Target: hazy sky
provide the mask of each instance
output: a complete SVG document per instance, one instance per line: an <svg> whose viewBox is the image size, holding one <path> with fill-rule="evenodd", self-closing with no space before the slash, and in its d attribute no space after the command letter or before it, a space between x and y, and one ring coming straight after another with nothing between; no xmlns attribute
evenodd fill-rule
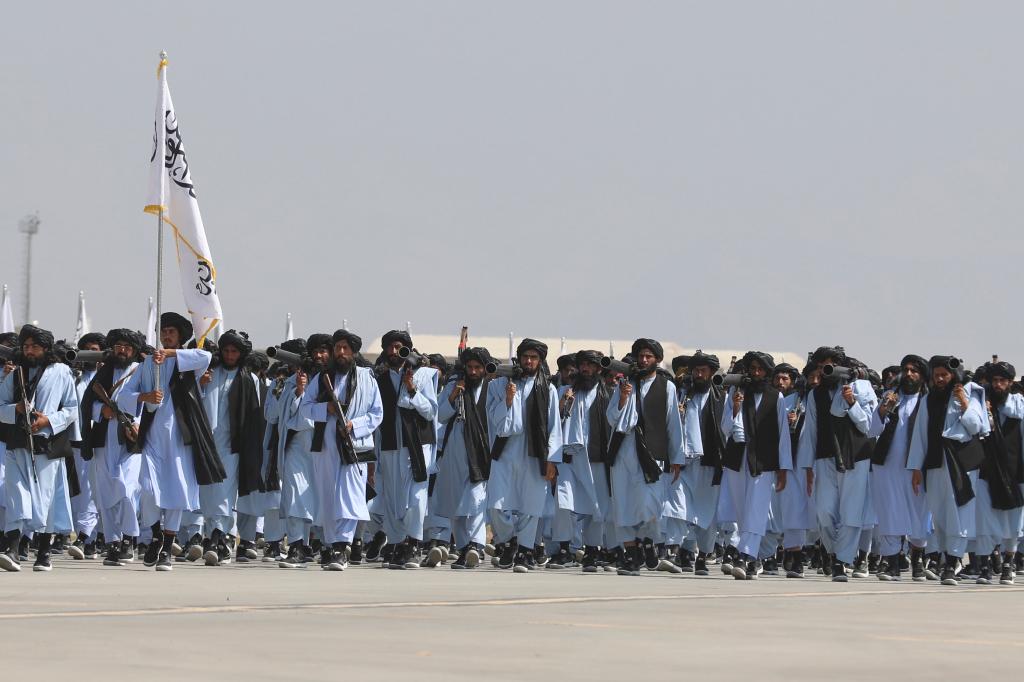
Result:
<svg viewBox="0 0 1024 682"><path fill-rule="evenodd" d="M1011 2L535 2L466 2L402 3L7 3L0 32L0 188L1 277L21 296L22 248L17 221L37 209L43 222L37 241L32 316L61 335L73 333L77 292L84 288L94 327L144 326L146 300L155 290L155 218L144 214L159 50L170 53L169 82L216 266L227 325L247 329L258 345L281 340L288 310L300 335L339 328L343 317L366 339L412 319L414 331L455 334L464 322L478 334L670 339L688 346L774 348L801 351L836 342L875 366L897 361L903 353L955 352L976 365L993 352L1024 366L1018 296L1024 169L1024 96L1021 91L1023 4ZM176 270L168 267L168 308L182 305Z"/></svg>

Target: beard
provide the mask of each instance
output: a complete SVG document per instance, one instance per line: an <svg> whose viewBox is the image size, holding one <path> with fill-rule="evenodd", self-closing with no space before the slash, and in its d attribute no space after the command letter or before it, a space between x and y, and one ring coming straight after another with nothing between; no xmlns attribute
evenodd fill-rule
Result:
<svg viewBox="0 0 1024 682"><path fill-rule="evenodd" d="M908 395L919 393L922 387L922 381L915 381L905 377L899 382L899 387L901 392Z"/></svg>
<svg viewBox="0 0 1024 682"><path fill-rule="evenodd" d="M523 376L528 377L533 377L537 375L539 371L539 366L533 370L529 370L525 367L521 365L521 371Z"/></svg>
<svg viewBox="0 0 1024 682"><path fill-rule="evenodd" d="M338 358L334 358L332 365L336 374L347 374L351 368L353 364L352 360Z"/></svg>
<svg viewBox="0 0 1024 682"><path fill-rule="evenodd" d="M22 367L27 368L36 368L40 367L44 365L46 361L45 356L37 358L31 358L27 356L23 356L20 363Z"/></svg>
<svg viewBox="0 0 1024 682"><path fill-rule="evenodd" d="M389 367L395 370L400 370L402 366L406 361L405 359L396 354L387 358L387 363Z"/></svg>
<svg viewBox="0 0 1024 682"><path fill-rule="evenodd" d="M480 386L483 380L483 377L478 377L474 378L467 375L464 378L464 383L466 390L475 390L479 386Z"/></svg>
<svg viewBox="0 0 1024 682"><path fill-rule="evenodd" d="M988 389L988 394L993 405L1001 406L1005 403L1009 395L1009 391L998 391L990 386Z"/></svg>
<svg viewBox="0 0 1024 682"><path fill-rule="evenodd" d="M768 382L766 378L757 379L751 378L747 386L748 390L749 390L755 393L760 393L764 391L768 386Z"/></svg>
<svg viewBox="0 0 1024 682"><path fill-rule="evenodd" d="M698 393L702 393L708 391L711 385L709 380L697 379L691 379L690 385L693 391Z"/></svg>
<svg viewBox="0 0 1024 682"><path fill-rule="evenodd" d="M573 391L588 391L594 388L599 383L599 377L595 375L588 375L581 373L574 378L573 387Z"/></svg>
<svg viewBox="0 0 1024 682"><path fill-rule="evenodd" d="M126 358L119 355L114 355L110 361L113 366L117 369L126 369L132 362L131 358Z"/></svg>

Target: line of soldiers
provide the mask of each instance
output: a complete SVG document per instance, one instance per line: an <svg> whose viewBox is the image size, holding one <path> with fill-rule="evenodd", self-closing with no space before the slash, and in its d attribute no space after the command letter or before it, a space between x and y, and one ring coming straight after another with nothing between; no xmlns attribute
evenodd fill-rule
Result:
<svg viewBox="0 0 1024 682"><path fill-rule="evenodd" d="M711 564L737 579L752 580L765 573L802 579L808 567L840 583L851 577L899 580L908 569L913 579L1012 584L1021 561L1016 549L1024 524L1024 400L1012 366L996 359L969 373L954 356L907 356L878 375L837 347L818 347L802 370L751 350L724 371L717 356L701 353L673 359L668 373L661 343L641 337L620 361L589 349L558 358L556 373L549 373L545 343L523 338L513 363L500 363L483 347L462 348L456 361L418 354L408 331L390 330L373 362L362 355L362 339L345 328L255 351L245 332L231 331L197 349L190 321L174 312L161 316L161 349L149 348L140 333L125 328L81 337L75 350L31 324L0 341L11 350L0 386L0 430L5 448L0 467L0 568L17 572L35 547L34 571L51 571L53 552L120 567L137 559L161 572L188 561L214 566L263 560L287 569L343 570L351 563L376 562L399 571L448 564L454 569L475 569L487 554L495 567L525 574L540 567L636 575L643 569L708 576Z"/></svg>

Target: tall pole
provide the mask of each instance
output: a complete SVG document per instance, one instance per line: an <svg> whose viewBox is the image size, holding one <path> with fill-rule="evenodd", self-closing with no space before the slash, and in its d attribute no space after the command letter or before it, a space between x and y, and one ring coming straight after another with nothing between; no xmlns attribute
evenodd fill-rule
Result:
<svg viewBox="0 0 1024 682"><path fill-rule="evenodd" d="M158 219L157 277L156 298L156 350L163 350L161 333L162 299L163 261L163 214L165 202L165 196L163 188L164 183L161 179L160 186L160 203L157 215ZM161 379L161 368L160 364L154 364L155 384L155 390L161 390L162 386ZM167 53L161 50L160 57L160 71L166 66ZM161 155L165 154L165 149L157 149L156 154ZM158 124L163 125L163 111L161 111L161 120Z"/></svg>
<svg viewBox="0 0 1024 682"><path fill-rule="evenodd" d="M38 233L40 222L39 218L37 214L26 216L20 221L19 226L20 231L26 235L26 252L24 289L25 293L23 315L23 323L27 324L31 322L30 313L31 289L31 255L32 239L34 235Z"/></svg>

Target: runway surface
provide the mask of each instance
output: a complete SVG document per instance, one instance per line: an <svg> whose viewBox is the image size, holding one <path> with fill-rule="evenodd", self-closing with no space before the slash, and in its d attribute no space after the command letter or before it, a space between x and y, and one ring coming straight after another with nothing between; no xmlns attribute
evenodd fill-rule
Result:
<svg viewBox="0 0 1024 682"><path fill-rule="evenodd" d="M800 580L772 577L740 582L722 575L715 566L710 577L647 572L636 578L609 573L581 574L579 569L539 570L523 575L488 567L458 572L446 566L412 571L383 570L374 566L350 566L347 571L285 570L263 563L210 567L179 563L171 573L158 573L138 563L122 568L103 567L100 562L56 558L52 573L0 573L0 630L6 673L31 675L41 663L82 679L143 674L147 680L177 677L236 679L337 679L357 676L388 680L411 675L413 680L532 679L669 680L698 675L714 679L851 679L882 674L917 680L928 674L963 676L994 673L1014 677L1024 646L1018 622L1024 610L1024 585L943 587L936 583L885 583L872 578L837 584L817 575Z"/></svg>

